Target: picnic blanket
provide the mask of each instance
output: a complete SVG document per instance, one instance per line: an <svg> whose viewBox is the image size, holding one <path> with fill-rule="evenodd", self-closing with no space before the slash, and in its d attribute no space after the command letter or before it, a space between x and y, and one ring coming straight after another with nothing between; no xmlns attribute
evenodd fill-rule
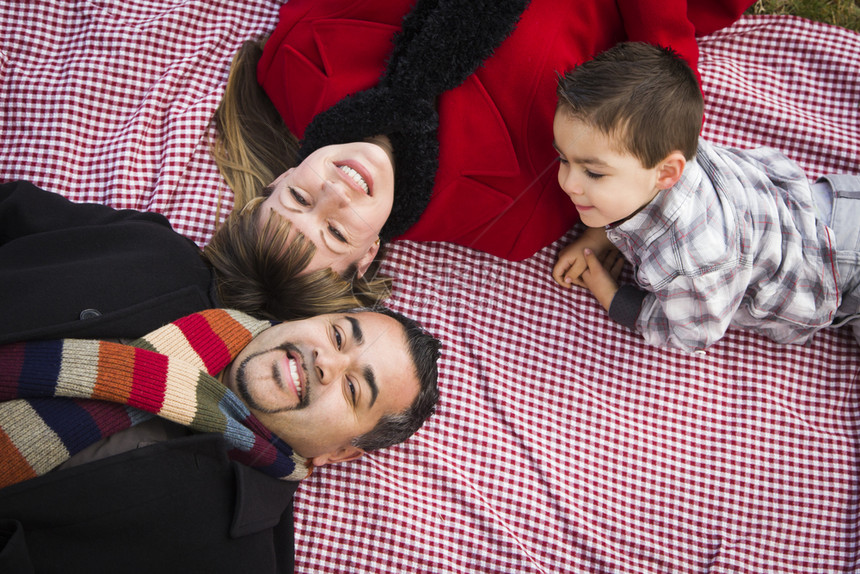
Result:
<svg viewBox="0 0 860 574"><path fill-rule="evenodd" d="M397 283L391 306L419 320L444 342L439 412L410 441L354 462L318 468L295 495L298 573L443 572L542 573L582 572L849 572L859 567L860 349L846 329L823 330L808 346L779 346L755 334L733 331L701 357L648 347L634 334L611 322L590 293L557 288L549 275L557 251L573 234L518 264L449 244L403 242L392 245L384 269ZM230 59L242 41L275 27L278 0L37 0L1 0L0 17L0 180L25 179L72 199L161 212L183 233L202 245L231 208L233 200L208 153L209 121L223 91ZM754 16L701 40L700 69L707 101L705 136L718 145L777 147L801 164L812 177L831 172L860 173L860 34L794 17Z"/></svg>

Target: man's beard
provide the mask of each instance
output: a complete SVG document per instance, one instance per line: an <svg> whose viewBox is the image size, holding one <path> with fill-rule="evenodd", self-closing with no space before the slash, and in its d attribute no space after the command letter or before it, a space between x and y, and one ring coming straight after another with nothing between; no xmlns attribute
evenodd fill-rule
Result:
<svg viewBox="0 0 860 574"><path fill-rule="evenodd" d="M306 374L301 396L297 405L273 409L260 405L251 394L246 376L246 369L249 362L255 358L278 350L286 352L292 351L298 356L302 356L294 345L285 343L279 347L255 353L245 358L239 366L236 372L235 380L237 393L249 408L261 413L274 414L302 409L308 407L310 396L309 382L304 362L297 366ZM272 369L272 376L280 388L283 388L283 381L273 364ZM288 362L293 359L288 357Z"/></svg>

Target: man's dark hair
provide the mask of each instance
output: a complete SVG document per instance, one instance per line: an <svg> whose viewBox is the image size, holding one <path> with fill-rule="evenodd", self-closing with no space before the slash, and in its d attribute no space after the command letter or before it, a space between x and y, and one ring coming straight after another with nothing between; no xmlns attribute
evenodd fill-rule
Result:
<svg viewBox="0 0 860 574"><path fill-rule="evenodd" d="M441 345L440 341L428 333L415 321L393 310L381 306L354 310L361 312L377 312L393 318L398 321L403 328L410 355L419 383L419 393L410 406L400 413L384 415L373 429L353 440L353 445L366 451L371 451L389 447L404 441L414 434L434 411L439 398L439 392L437 387L439 350Z"/></svg>

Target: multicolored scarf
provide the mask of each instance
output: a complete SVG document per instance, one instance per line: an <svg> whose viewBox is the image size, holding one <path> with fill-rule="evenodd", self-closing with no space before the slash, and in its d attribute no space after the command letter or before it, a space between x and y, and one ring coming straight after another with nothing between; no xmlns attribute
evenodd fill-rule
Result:
<svg viewBox="0 0 860 574"><path fill-rule="evenodd" d="M217 309L193 314L165 326L128 345L103 341L73 339L19 343L0 347L0 488L47 473L70 457L103 438L158 415L197 432L218 432L225 437L231 458L282 480L300 480L309 474L308 462L261 424L237 396L215 378L256 335L272 325L267 321L261 321L237 311Z"/></svg>

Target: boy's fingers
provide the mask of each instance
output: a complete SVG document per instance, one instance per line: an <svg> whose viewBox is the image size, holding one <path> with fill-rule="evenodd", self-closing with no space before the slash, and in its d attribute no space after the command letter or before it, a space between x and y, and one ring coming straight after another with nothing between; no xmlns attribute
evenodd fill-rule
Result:
<svg viewBox="0 0 860 574"><path fill-rule="evenodd" d="M552 274L553 278L560 286L565 287L570 287L571 283L566 279L565 275L570 268L569 262L559 259L553 269Z"/></svg>
<svg viewBox="0 0 860 574"><path fill-rule="evenodd" d="M581 287L585 287L585 285L581 278L581 273L579 276L573 277L569 276L565 278L566 280L570 282L570 285L575 285Z"/></svg>
<svg viewBox="0 0 860 574"><path fill-rule="evenodd" d="M609 268L613 266L615 262L619 259L623 259L620 254L618 250L613 248L606 251L601 258L601 262L603 263L605 267Z"/></svg>
<svg viewBox="0 0 860 574"><path fill-rule="evenodd" d="M585 283L590 283L595 280L599 280L608 273L599 259L590 249L584 250L585 260L590 280ZM585 273L583 273L583 278L585 281Z"/></svg>
<svg viewBox="0 0 860 574"><path fill-rule="evenodd" d="M582 274L587 268L587 263L583 258L579 258L573 262L573 263L567 271L564 279L569 282L569 284L581 287L586 287L582 279Z"/></svg>

